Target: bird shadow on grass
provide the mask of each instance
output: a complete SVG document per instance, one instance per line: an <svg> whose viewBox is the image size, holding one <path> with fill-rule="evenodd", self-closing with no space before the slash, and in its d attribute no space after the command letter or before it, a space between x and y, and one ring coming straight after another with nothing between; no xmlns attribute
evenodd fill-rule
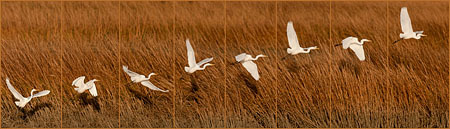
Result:
<svg viewBox="0 0 450 129"><path fill-rule="evenodd" d="M199 89L198 82L197 84L196 76L194 75L190 75L191 87L192 87L191 92L194 93L198 91Z"/></svg>
<svg viewBox="0 0 450 129"><path fill-rule="evenodd" d="M354 73L355 77L358 78L359 78L360 72L361 74L361 69L359 65L351 61L344 60L340 60L338 65L339 67L340 72L342 72L346 70L350 72Z"/></svg>
<svg viewBox="0 0 450 129"><path fill-rule="evenodd" d="M259 93L257 86L257 84L256 80L255 80L251 77L249 77L243 74L240 74L239 77L243 79L246 86L256 95L260 94Z"/></svg>
<svg viewBox="0 0 450 129"><path fill-rule="evenodd" d="M131 92L133 96L142 101L144 101L142 102L146 105L150 104L148 105L151 105L154 103L147 97L148 96L144 94L139 92L139 91L133 89L129 86L125 86L128 90L129 91Z"/></svg>
<svg viewBox="0 0 450 129"><path fill-rule="evenodd" d="M101 111L100 106L99 102L98 104L98 99L97 97L89 98L88 99L89 94L87 93L83 93L81 94L80 95L81 105L84 106L92 105L95 111L96 110L98 112L100 112Z"/></svg>
<svg viewBox="0 0 450 129"><path fill-rule="evenodd" d="M51 103L43 103L39 104L36 106L30 108L32 109L28 110L24 108L22 108L16 107L24 114L21 117L22 120L27 120L27 118L34 116L36 113L37 112L45 108L49 108L53 106L52 105Z"/></svg>

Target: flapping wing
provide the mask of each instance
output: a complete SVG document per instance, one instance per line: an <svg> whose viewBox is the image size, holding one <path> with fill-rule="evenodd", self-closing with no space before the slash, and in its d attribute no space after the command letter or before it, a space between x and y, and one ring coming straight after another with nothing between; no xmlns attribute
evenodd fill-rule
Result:
<svg viewBox="0 0 450 129"><path fill-rule="evenodd" d="M358 38L354 37L348 37L343 40L342 41L342 45L344 49L347 49L350 45L350 44L358 42Z"/></svg>
<svg viewBox="0 0 450 129"><path fill-rule="evenodd" d="M289 45L291 49L299 49L301 48L299 44L298 38L294 28L293 25L292 21L289 21L287 25L287 34Z"/></svg>
<svg viewBox="0 0 450 129"><path fill-rule="evenodd" d="M139 76L141 75L137 73L129 70L127 66L123 66L123 69L125 73L126 73L131 77Z"/></svg>
<svg viewBox="0 0 450 129"><path fill-rule="evenodd" d="M213 60L213 57L209 58L207 58L197 63L198 66L200 66Z"/></svg>
<svg viewBox="0 0 450 129"><path fill-rule="evenodd" d="M163 90L157 87L150 82L148 81L142 81L141 84L151 89L152 90L154 90L164 92L168 92L168 90Z"/></svg>
<svg viewBox="0 0 450 129"><path fill-rule="evenodd" d="M33 98L44 96L49 94L51 92L48 90L43 90L43 91L36 93L38 94L33 94Z"/></svg>
<svg viewBox="0 0 450 129"><path fill-rule="evenodd" d="M90 88L91 87L89 90L89 91L91 94L91 95L95 97L98 96L95 83L91 83L90 86L91 84Z"/></svg>
<svg viewBox="0 0 450 129"><path fill-rule="evenodd" d="M11 85L11 84L8 77L7 79L6 77L6 83L8 88L16 99L21 100L25 98Z"/></svg>
<svg viewBox="0 0 450 129"><path fill-rule="evenodd" d="M188 64L191 68L192 67L196 65L195 54L193 49L190 43L189 39L186 39L187 54L188 58Z"/></svg>
<svg viewBox="0 0 450 129"><path fill-rule="evenodd" d="M409 16L408 12L406 7L402 7L401 10L400 17L401 25L403 33L412 33L413 31L413 30L410 17Z"/></svg>
<svg viewBox="0 0 450 129"><path fill-rule="evenodd" d="M362 45L358 44L351 44L350 47L354 52L360 61L364 61L365 59L364 50Z"/></svg>
<svg viewBox="0 0 450 129"><path fill-rule="evenodd" d="M73 86L80 87L84 85L84 82L85 76L81 76L77 78L72 82L72 84Z"/></svg>
<svg viewBox="0 0 450 129"><path fill-rule="evenodd" d="M260 77L258 71L257 66L254 62L250 61L248 61L241 64L246 68L246 69L252 76L255 80L259 80Z"/></svg>
<svg viewBox="0 0 450 129"><path fill-rule="evenodd" d="M235 58L237 62L241 62L246 56L248 54L244 53L242 53L236 56L235 57Z"/></svg>

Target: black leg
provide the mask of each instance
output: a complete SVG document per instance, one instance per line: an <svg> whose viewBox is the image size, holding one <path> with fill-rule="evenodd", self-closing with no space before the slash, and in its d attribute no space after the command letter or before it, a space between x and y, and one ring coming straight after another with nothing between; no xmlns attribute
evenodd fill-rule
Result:
<svg viewBox="0 0 450 129"><path fill-rule="evenodd" d="M393 44L394 44L404 39L402 38L399 39L393 42Z"/></svg>

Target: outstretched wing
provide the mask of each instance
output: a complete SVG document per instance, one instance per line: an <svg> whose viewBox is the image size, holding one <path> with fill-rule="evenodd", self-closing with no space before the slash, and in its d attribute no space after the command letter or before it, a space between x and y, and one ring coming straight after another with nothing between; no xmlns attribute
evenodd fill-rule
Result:
<svg viewBox="0 0 450 129"><path fill-rule="evenodd" d="M350 47L354 52L360 61L364 61L365 60L365 56L363 46L359 44L351 44Z"/></svg>
<svg viewBox="0 0 450 129"><path fill-rule="evenodd" d="M213 60L213 57L209 58L207 58L197 63L198 66L200 66Z"/></svg>
<svg viewBox="0 0 450 129"><path fill-rule="evenodd" d="M95 97L98 96L95 83L91 83L90 85L91 89L90 87L89 91L91 94L91 95Z"/></svg>
<svg viewBox="0 0 450 129"><path fill-rule="evenodd" d="M301 48L299 44L298 38L294 28L293 25L292 21L289 21L287 25L287 34L289 45L291 49L299 49Z"/></svg>
<svg viewBox="0 0 450 129"><path fill-rule="evenodd" d="M43 91L36 93L38 94L33 94L33 98L44 96L49 94L51 92L49 90L45 90Z"/></svg>
<svg viewBox="0 0 450 129"><path fill-rule="evenodd" d="M126 73L131 77L139 76L141 75L137 73L129 70L127 66L123 66L123 71Z"/></svg>
<svg viewBox="0 0 450 129"><path fill-rule="evenodd" d="M236 56L235 57L236 61L239 62L241 62L244 58L245 60L245 58L247 54L246 53L242 53Z"/></svg>
<svg viewBox="0 0 450 129"><path fill-rule="evenodd" d="M354 37L348 37L343 40L342 41L342 45L344 49L347 49L350 45L350 44L358 42L358 38Z"/></svg>
<svg viewBox="0 0 450 129"><path fill-rule="evenodd" d="M403 33L412 33L413 31L413 30L410 17L409 16L408 12L406 7L402 7L401 10L400 17L401 25Z"/></svg>
<svg viewBox="0 0 450 129"><path fill-rule="evenodd" d="M8 88L16 99L21 100L25 98L18 92L17 91L11 84L8 77L7 79L6 77L6 83Z"/></svg>
<svg viewBox="0 0 450 129"><path fill-rule="evenodd" d="M157 87L150 82L148 81L142 81L141 84L151 89L152 90L154 90L164 92L168 92L168 90L163 90Z"/></svg>
<svg viewBox="0 0 450 129"><path fill-rule="evenodd" d="M257 66L254 62L250 61L247 61L241 64L246 68L246 69L252 76L255 80L259 80L260 77L258 71Z"/></svg>
<svg viewBox="0 0 450 129"><path fill-rule="evenodd" d="M85 76L81 76L77 78L72 82L72 85L77 87L81 87L85 84L84 83Z"/></svg>
<svg viewBox="0 0 450 129"><path fill-rule="evenodd" d="M188 58L188 64L191 68L192 67L196 65L195 54L193 49L190 43L189 39L186 39L187 54Z"/></svg>

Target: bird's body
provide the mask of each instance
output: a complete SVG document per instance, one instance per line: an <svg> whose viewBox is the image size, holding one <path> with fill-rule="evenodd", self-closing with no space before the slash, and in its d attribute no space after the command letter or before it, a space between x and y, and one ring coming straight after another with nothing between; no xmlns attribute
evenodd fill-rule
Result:
<svg viewBox="0 0 450 129"><path fill-rule="evenodd" d="M368 42L371 40L363 39L360 41L358 41L358 38L354 37L348 37L343 40L342 39L342 43L343 49L347 49L348 48L352 49L360 61L364 61L365 59L365 55L363 47L364 42Z"/></svg>
<svg viewBox="0 0 450 129"><path fill-rule="evenodd" d="M123 68L124 72L128 74L129 75L132 82L136 83L140 83L144 86L150 88L152 90L154 90L163 92L167 92L170 90L163 90L159 88L152 84L149 80L150 79L152 75L158 75L155 73L150 73L147 78L146 76L145 78L145 76L129 70L127 66L123 66Z"/></svg>
<svg viewBox="0 0 450 129"><path fill-rule="evenodd" d="M296 55L302 53L310 53L311 50L318 49L317 46L310 47L306 48L302 48L299 44L298 38L294 28L293 25L292 21L289 21L287 25L287 35L290 48L287 48L287 53L291 55Z"/></svg>
<svg viewBox="0 0 450 129"><path fill-rule="evenodd" d="M238 54L240 55L235 56L236 61L242 64L246 69L252 76L255 80L259 80L260 77L258 72L257 65L252 61L254 61L261 57L268 57L266 56L261 54L256 56L255 58L252 58L252 56L248 54L244 53Z"/></svg>
<svg viewBox="0 0 450 129"><path fill-rule="evenodd" d="M33 92L37 91L36 89L32 89L29 97L24 97L18 92L17 91L11 84L8 77L7 79L6 77L6 83L8 88L16 99L20 100L19 101L15 101L16 106L23 108L27 103L31 101L32 97L33 98L44 96L49 94L50 92L49 90L45 90L37 93L38 94L33 94Z"/></svg>
<svg viewBox="0 0 450 129"><path fill-rule="evenodd" d="M86 91L86 89L87 91L88 89L91 94L91 95L95 97L99 95L98 94L96 88L95 82L99 80L94 79L89 81L85 83L84 84L85 76L81 76L79 77L72 82L72 85L77 87L75 88L74 88L78 93L82 93Z"/></svg>
<svg viewBox="0 0 450 129"><path fill-rule="evenodd" d="M204 70L207 66L211 66L214 64L207 63L213 60L213 58L207 58L197 63L196 63L194 50L193 49L190 43L189 39L186 39L187 54L188 58L188 67L185 67L185 72L189 73L193 73L198 70ZM202 67L201 67L202 65L204 66ZM206 64L204 65L202 64Z"/></svg>
<svg viewBox="0 0 450 129"><path fill-rule="evenodd" d="M410 18L406 7L403 7L401 8L400 19L402 31L403 33L400 34L400 39L395 41L394 43L395 43L401 40L406 39L411 39L411 38L415 39L419 39L423 36L427 36L423 34L423 31L413 31L411 20Z"/></svg>

